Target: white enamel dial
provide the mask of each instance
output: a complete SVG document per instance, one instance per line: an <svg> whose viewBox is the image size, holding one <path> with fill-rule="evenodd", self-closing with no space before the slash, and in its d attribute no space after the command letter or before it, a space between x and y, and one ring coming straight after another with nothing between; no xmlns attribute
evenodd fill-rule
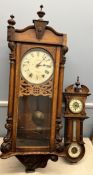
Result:
<svg viewBox="0 0 93 175"><path fill-rule="evenodd" d="M34 84L41 84L47 81L53 74L54 69L54 65L52 57L48 52L43 49L39 48L34 48L36 49L32 49L23 56L21 63L21 73L25 80L27 80L29 83Z"/></svg>
<svg viewBox="0 0 93 175"><path fill-rule="evenodd" d="M72 143L69 148L68 151L69 156L72 158L77 158L81 153L81 149L80 145L76 143Z"/></svg>
<svg viewBox="0 0 93 175"><path fill-rule="evenodd" d="M81 112L83 108L83 104L81 100L75 98L73 99L69 102L69 109L72 111L70 112L76 113L80 113Z"/></svg>

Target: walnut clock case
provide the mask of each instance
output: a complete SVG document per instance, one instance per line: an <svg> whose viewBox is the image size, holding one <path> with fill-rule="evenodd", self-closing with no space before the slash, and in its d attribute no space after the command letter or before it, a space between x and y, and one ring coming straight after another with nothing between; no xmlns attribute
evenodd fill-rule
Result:
<svg viewBox="0 0 93 175"><path fill-rule="evenodd" d="M65 111L64 115L65 121L64 141L64 142L66 157L70 162L74 163L78 161L83 157L85 152L85 148L83 140L83 121L89 117L86 116L85 107L85 103L88 95L90 95L89 93L89 89L84 85L80 85L79 78L78 76L77 78L77 82L75 84L68 86L65 90L64 96L65 100Z"/></svg>
<svg viewBox="0 0 93 175"><path fill-rule="evenodd" d="M50 159L57 162L58 156L64 156L62 144L62 138L60 135L60 130L62 127L61 121L62 113L62 102L63 80L64 74L65 54L67 51L67 38L66 34L62 34L58 33L51 27L47 26L48 22L42 19L45 14L42 10L42 5L41 10L37 12L39 19L37 20L33 20L34 25L25 28L21 30L14 28L15 23L13 14L9 17L11 17L8 21L8 25L7 29L8 35L8 45L11 51L10 56L10 70L9 89L8 112L8 117L6 121L5 127L7 130L7 134L4 138L1 148L2 153L1 158L7 158L12 156L16 156L25 166L27 171L33 171L39 167L45 167L49 158Z"/></svg>

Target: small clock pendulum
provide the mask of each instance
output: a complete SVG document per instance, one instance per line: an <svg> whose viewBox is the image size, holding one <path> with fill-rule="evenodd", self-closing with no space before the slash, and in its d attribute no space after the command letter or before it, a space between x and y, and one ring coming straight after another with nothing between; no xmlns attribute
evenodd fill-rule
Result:
<svg viewBox="0 0 93 175"><path fill-rule="evenodd" d="M69 161L74 163L78 161L83 157L85 152L85 148L83 138L83 121L88 118L86 115L85 108L85 104L87 97L87 96L91 95L89 93L89 89L84 85L80 85L79 78L78 76L77 78L77 82L75 84L71 85L66 88L64 93L65 101L65 110L64 114L65 122L64 141L65 147L66 157Z"/></svg>

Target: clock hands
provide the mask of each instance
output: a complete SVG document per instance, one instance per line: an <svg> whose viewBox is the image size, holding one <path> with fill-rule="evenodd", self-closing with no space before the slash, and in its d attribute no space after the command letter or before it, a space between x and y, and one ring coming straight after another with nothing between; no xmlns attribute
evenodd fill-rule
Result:
<svg viewBox="0 0 93 175"><path fill-rule="evenodd" d="M35 66L37 67L44 66L50 68L52 67L49 65L42 64L44 65L39 64Z"/></svg>
<svg viewBox="0 0 93 175"><path fill-rule="evenodd" d="M79 109L79 105L76 101L73 105L73 106L75 109L75 111L78 107Z"/></svg>
<svg viewBox="0 0 93 175"><path fill-rule="evenodd" d="M44 62L45 58L43 58L37 65L36 63L36 67L39 67L43 60Z"/></svg>

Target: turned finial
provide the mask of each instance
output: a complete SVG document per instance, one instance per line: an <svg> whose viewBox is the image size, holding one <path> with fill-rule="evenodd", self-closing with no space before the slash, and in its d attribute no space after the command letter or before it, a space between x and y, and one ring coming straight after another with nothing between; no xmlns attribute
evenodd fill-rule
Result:
<svg viewBox="0 0 93 175"><path fill-rule="evenodd" d="M77 75L77 80L75 84L75 91L79 91L80 87L79 75L78 77Z"/></svg>
<svg viewBox="0 0 93 175"><path fill-rule="evenodd" d="M78 88L80 84L79 77L80 76L77 76L77 82L75 84Z"/></svg>
<svg viewBox="0 0 93 175"><path fill-rule="evenodd" d="M43 6L43 5L40 5L41 10L42 12Z"/></svg>
<svg viewBox="0 0 93 175"><path fill-rule="evenodd" d="M8 21L9 26L12 26L13 27L16 23L14 19L14 15L10 15L10 19Z"/></svg>
<svg viewBox="0 0 93 175"><path fill-rule="evenodd" d="M43 7L43 5L40 5L40 11L37 12L37 13L39 17L40 18L44 18L42 17L46 14L44 13L46 12L42 11Z"/></svg>

